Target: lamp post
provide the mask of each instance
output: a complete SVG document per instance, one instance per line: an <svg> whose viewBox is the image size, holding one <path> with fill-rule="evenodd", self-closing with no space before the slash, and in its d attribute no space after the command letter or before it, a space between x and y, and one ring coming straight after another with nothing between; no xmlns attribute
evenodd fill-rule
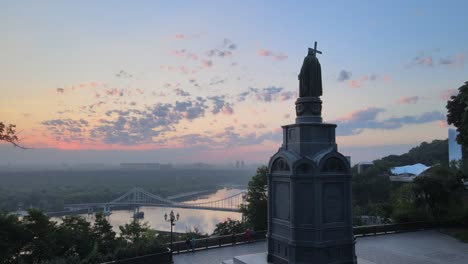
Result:
<svg viewBox="0 0 468 264"><path fill-rule="evenodd" d="M175 226L175 222L179 220L179 213L176 214L178 215L174 215L174 213L171 209L171 211L168 218L167 212L166 214L165 212L164 218L166 222L170 222L171 229L170 232L170 241L171 255L173 251L173 226Z"/></svg>

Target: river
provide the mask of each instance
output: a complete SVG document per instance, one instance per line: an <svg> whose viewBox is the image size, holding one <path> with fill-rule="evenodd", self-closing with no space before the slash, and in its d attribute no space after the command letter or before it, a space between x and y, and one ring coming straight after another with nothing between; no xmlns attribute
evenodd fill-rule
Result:
<svg viewBox="0 0 468 264"><path fill-rule="evenodd" d="M171 210L180 215L179 221L177 221L173 231L183 233L196 227L203 233L211 234L215 228L216 224L224 221L228 218L235 220L241 220L243 214L235 212L228 212L208 210L189 209L162 207L140 207L140 211L144 212L144 218L139 221L147 223L153 229L165 231L170 231L170 223L164 221L164 215L165 213L169 214ZM113 210L108 219L115 232L120 233L119 226L129 223L133 220L133 210ZM228 189L224 188L217 191L186 202L189 203L200 203L219 200L239 193L246 190L236 189ZM79 214L90 222L94 222L94 215ZM53 217L53 221L61 222L61 219L57 217Z"/></svg>

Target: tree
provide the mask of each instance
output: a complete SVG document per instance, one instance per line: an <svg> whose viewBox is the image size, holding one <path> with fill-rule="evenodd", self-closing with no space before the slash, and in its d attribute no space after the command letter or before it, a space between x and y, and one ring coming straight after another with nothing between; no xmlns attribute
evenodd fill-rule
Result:
<svg viewBox="0 0 468 264"><path fill-rule="evenodd" d="M32 238L16 215L9 215L0 213L0 259L5 261L1 263L17 263L22 249L26 243L32 239Z"/></svg>
<svg viewBox="0 0 468 264"><path fill-rule="evenodd" d="M463 159L467 159L468 143L468 82L464 82L466 83L459 88L458 89L459 93L455 96L452 96L447 103L446 107L448 111L447 118L448 124L454 125L457 129L458 134L457 138L457 142L462 146L463 152Z"/></svg>
<svg viewBox="0 0 468 264"><path fill-rule="evenodd" d="M460 171L440 166L436 166L427 170L425 173L414 180L413 188L416 198L416 203L418 206L427 208L432 216L436 218L446 217L451 215L459 209L462 204L463 189L462 174Z"/></svg>
<svg viewBox="0 0 468 264"><path fill-rule="evenodd" d="M96 213L96 217L94 225L92 231L96 240L97 245L99 252L104 254L108 254L114 251L116 247L116 234L113 230L111 225L103 215L102 213Z"/></svg>
<svg viewBox="0 0 468 264"><path fill-rule="evenodd" d="M391 188L391 183L389 179L386 175L380 175L381 173L377 168L371 168L363 173L353 175L352 181L353 199L356 205L360 206L364 206L370 203L382 203L387 201L389 197Z"/></svg>
<svg viewBox="0 0 468 264"><path fill-rule="evenodd" d="M95 246L94 237L91 227L90 223L86 221L83 217L77 216L68 216L63 218L63 222L57 227L56 236L57 242L57 246L60 247L60 251L58 255L78 255L81 259L85 259L90 255L93 250Z"/></svg>
<svg viewBox="0 0 468 264"><path fill-rule="evenodd" d="M237 220L233 220L229 218L226 221L218 223L216 226L215 230L213 231L213 235L220 235L218 236L227 235L241 233L242 233L246 230L246 226L245 223L243 223Z"/></svg>
<svg viewBox="0 0 468 264"><path fill-rule="evenodd" d="M245 218L247 223L257 230L265 230L267 227L267 199L268 201L267 192L267 179L268 169L265 165L257 169L255 177L253 176L248 185L248 190L246 199L247 205L241 207L241 211Z"/></svg>
<svg viewBox="0 0 468 264"><path fill-rule="evenodd" d="M22 251L29 253L22 256L26 263L39 263L43 261L49 260L56 256L58 251L56 237L57 227L55 222L51 222L47 216L37 209L28 209L28 215L24 217L23 222L27 231L32 237L32 239L28 241Z"/></svg>
<svg viewBox="0 0 468 264"><path fill-rule="evenodd" d="M415 202L415 195L413 191L412 183L408 183L400 186L399 188L392 192L390 200L393 208L392 213L392 217L393 221L398 223L415 221L422 220L426 218L425 214L418 209Z"/></svg>
<svg viewBox="0 0 468 264"><path fill-rule="evenodd" d="M24 147L19 144L19 139L18 137L15 128L17 126L12 124L6 125L2 122L0 122L0 141L4 141L12 144L15 146L24 149L26 148Z"/></svg>

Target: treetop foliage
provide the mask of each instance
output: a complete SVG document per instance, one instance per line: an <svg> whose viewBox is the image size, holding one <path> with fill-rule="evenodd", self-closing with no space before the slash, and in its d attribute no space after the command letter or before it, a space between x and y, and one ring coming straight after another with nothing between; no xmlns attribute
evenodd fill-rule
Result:
<svg viewBox="0 0 468 264"><path fill-rule="evenodd" d="M17 147L24 149L26 148L22 146L19 143L19 139L15 129L16 127L17 126L12 124L6 125L2 122L0 122L0 141L4 141L12 144Z"/></svg>
<svg viewBox="0 0 468 264"><path fill-rule="evenodd" d="M454 125L457 129L458 134L457 138L457 142L462 145L465 150L468 148L468 82L465 82L465 84L458 88L459 93L456 95L451 97L446 106L447 110L448 110L447 119L448 124ZM465 155L467 153L462 153Z"/></svg>

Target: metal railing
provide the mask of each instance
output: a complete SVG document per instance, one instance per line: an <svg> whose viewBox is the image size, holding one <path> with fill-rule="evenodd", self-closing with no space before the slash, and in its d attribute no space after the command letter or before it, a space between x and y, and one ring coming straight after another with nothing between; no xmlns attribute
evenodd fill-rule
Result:
<svg viewBox="0 0 468 264"><path fill-rule="evenodd" d="M451 221L421 221L417 222L398 223L378 225L359 226L353 227L353 232L356 237L362 236L377 235L384 234L404 232L412 231L416 231L429 229L451 227L455 227L459 225L455 222Z"/></svg>
<svg viewBox="0 0 468 264"><path fill-rule="evenodd" d="M419 222L400 223L377 225L359 226L353 227L354 236L358 237L376 235L390 234L395 233L424 230L437 228L456 227L457 223L450 221L423 221ZM201 250L229 246L251 242L265 240L267 231L257 231L248 242L245 233L233 234L234 235L215 236L195 240L194 250ZM187 252L191 250L190 245L188 245L183 241L178 241L173 243L173 252L174 254Z"/></svg>
<svg viewBox="0 0 468 264"><path fill-rule="evenodd" d="M252 235L248 241L245 233L241 233L229 235L206 237L208 238L195 239L195 242L193 246L193 250L200 250L205 249L216 248L226 246L230 246L238 244L242 244L266 239L266 231L257 231ZM190 251L191 249L190 245L187 245L185 241L179 241L173 243L173 254L180 253Z"/></svg>

